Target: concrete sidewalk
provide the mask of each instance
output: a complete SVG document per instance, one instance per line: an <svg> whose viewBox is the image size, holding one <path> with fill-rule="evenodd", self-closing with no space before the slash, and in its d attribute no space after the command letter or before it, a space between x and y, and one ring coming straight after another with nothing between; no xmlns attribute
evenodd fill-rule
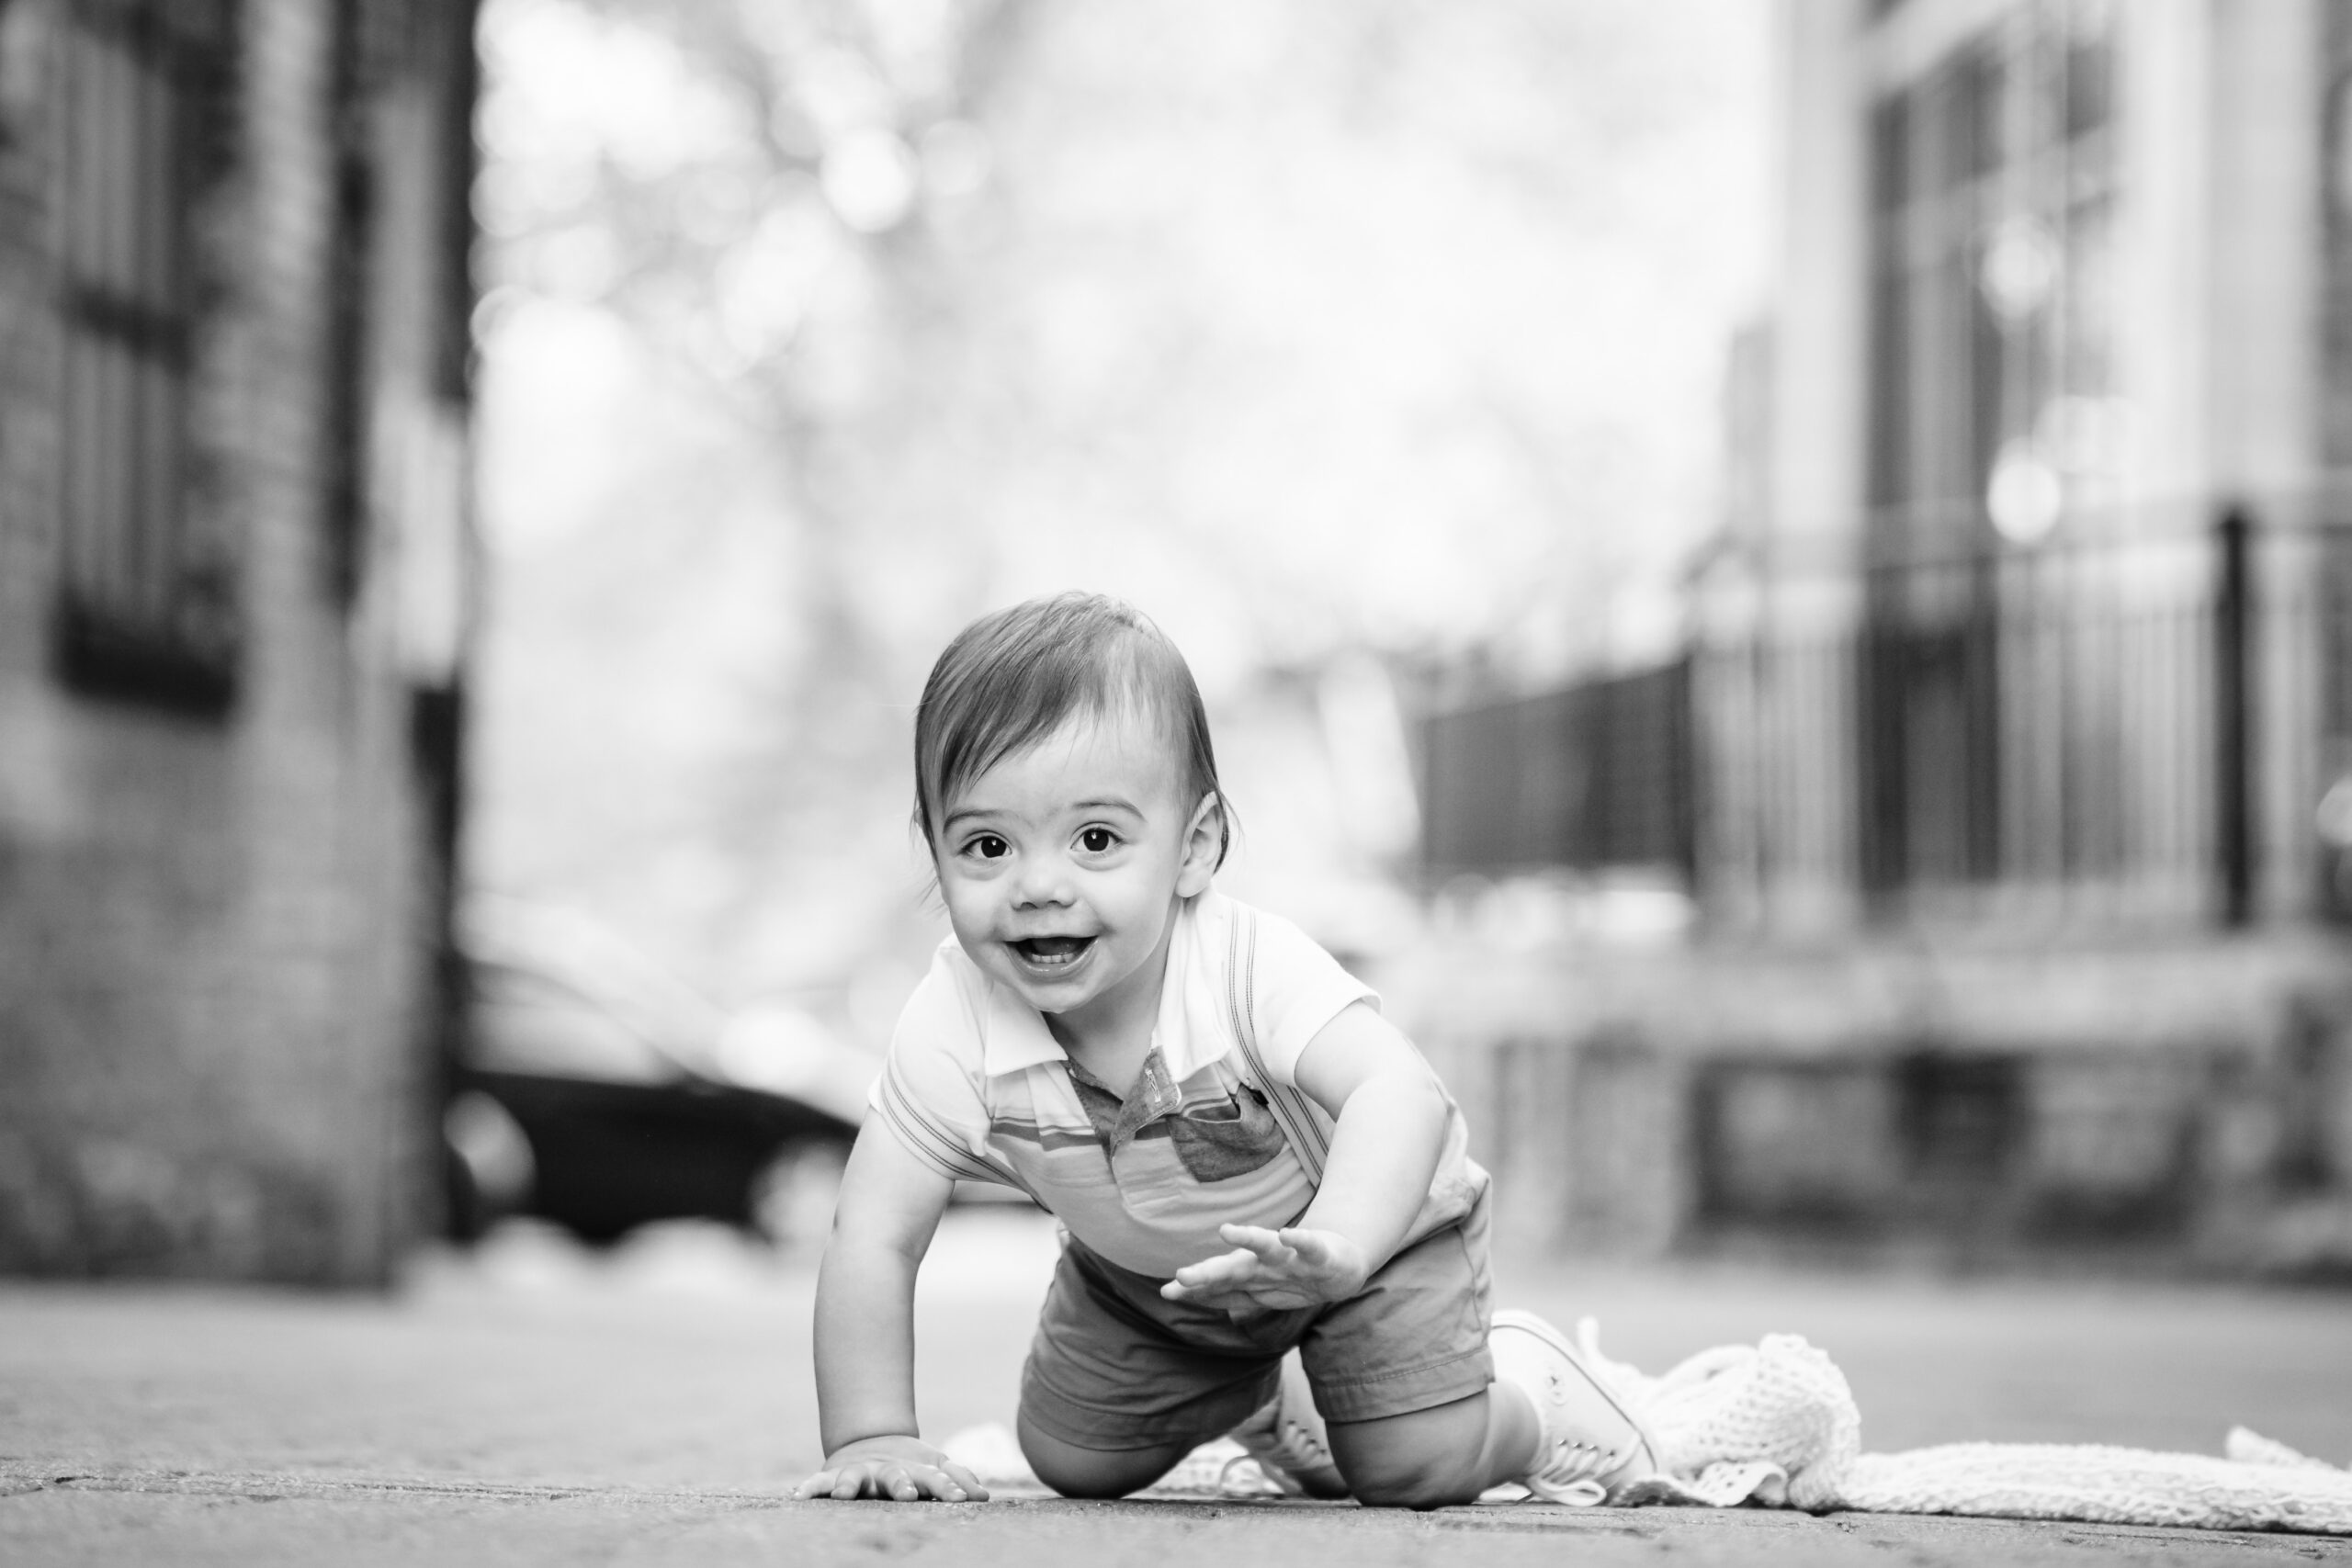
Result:
<svg viewBox="0 0 2352 1568"><path fill-rule="evenodd" d="M773 1259L716 1232L676 1231L597 1258L546 1236L507 1235L476 1258L428 1258L390 1301L156 1287L0 1286L0 1562L1206 1562L1251 1556L1426 1564L1529 1561L1755 1562L2245 1562L2250 1555L2352 1562L2352 1540L1765 1511L1461 1509L1412 1517L1345 1506L1016 1501L959 1506L790 1504L783 1495L817 1460L807 1341L812 1271L805 1259ZM1853 1382L1872 1450L1970 1438L2096 1441L2213 1452L2233 1421L2337 1461L2352 1456L2352 1298L2179 1287L1993 1283L1709 1270L1573 1274L1504 1268L1502 1297L1564 1320L1596 1313L1610 1352L1655 1370L1704 1346L1793 1329L1831 1350ZM1011 1416L1022 1349L1053 1253L1050 1228L1023 1214L953 1216L926 1276L919 1319L924 1427L934 1436Z"/></svg>

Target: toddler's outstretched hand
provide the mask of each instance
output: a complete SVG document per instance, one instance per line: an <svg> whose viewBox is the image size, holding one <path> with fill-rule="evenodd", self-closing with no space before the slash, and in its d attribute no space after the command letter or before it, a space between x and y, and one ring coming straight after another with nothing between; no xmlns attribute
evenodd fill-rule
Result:
<svg viewBox="0 0 2352 1568"><path fill-rule="evenodd" d="M1165 1298L1240 1312L1293 1308L1347 1299L1360 1292L1371 1269L1362 1247L1340 1232L1289 1227L1279 1231L1229 1224L1220 1227L1220 1235L1235 1248L1182 1269L1160 1292Z"/></svg>
<svg viewBox="0 0 2352 1568"><path fill-rule="evenodd" d="M800 1483L793 1492L794 1500L868 1498L906 1502L933 1498L953 1502L987 1500L989 1494L972 1472L940 1450L915 1438L893 1436L865 1438L848 1443L826 1457L825 1469Z"/></svg>

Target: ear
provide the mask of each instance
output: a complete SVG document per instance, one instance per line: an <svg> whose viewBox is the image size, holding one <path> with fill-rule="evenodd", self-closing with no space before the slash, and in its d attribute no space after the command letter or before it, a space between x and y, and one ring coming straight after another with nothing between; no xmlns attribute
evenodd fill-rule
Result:
<svg viewBox="0 0 2352 1568"><path fill-rule="evenodd" d="M1215 791L1204 795L1187 827L1176 890L1179 897L1188 898L1207 890L1216 868L1225 837L1225 819L1221 798Z"/></svg>

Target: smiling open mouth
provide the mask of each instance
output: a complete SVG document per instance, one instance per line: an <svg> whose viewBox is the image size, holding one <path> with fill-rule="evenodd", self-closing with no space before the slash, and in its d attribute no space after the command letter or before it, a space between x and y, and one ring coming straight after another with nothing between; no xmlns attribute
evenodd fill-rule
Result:
<svg viewBox="0 0 2352 1568"><path fill-rule="evenodd" d="M1044 936L1012 942L1009 945L1033 966L1051 968L1073 964L1090 949L1094 939L1091 937Z"/></svg>

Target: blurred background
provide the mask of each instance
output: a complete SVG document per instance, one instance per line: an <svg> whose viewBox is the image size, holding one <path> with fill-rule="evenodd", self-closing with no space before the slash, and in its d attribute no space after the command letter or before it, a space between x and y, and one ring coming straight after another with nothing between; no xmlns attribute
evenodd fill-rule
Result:
<svg viewBox="0 0 2352 1568"><path fill-rule="evenodd" d="M2337 0L0 0L0 1270L383 1284L435 1237L475 1238L520 1216L596 1245L690 1217L806 1253L897 1011L945 930L909 826L911 705L936 650L978 612L1067 586L1128 597L1174 637L1204 685L1243 835L1223 885L1294 918L1375 983L1462 1100L1520 1257L1845 1261L2308 1279L2352 1278L2352 560L2337 474L2352 453L2352 13Z"/></svg>

